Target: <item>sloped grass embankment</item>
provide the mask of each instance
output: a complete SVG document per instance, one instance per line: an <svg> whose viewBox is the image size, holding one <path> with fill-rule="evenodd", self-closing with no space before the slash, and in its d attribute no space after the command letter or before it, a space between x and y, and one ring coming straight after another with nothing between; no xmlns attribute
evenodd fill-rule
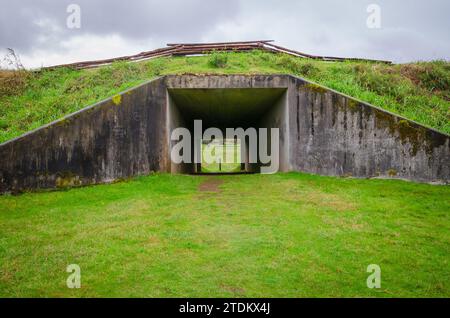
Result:
<svg viewBox="0 0 450 318"><path fill-rule="evenodd" d="M36 73L22 72L18 73L0 72L0 142L4 142L115 94L161 75L189 73L206 74L224 74L285 73L304 77L323 85L393 112L448 134L450 133L450 63L441 61L396 65L357 62L331 63L300 59L285 55L256 51L248 53L215 53L209 56L193 57L162 58L138 63L128 63L122 62L96 69L79 71L64 68Z"/></svg>

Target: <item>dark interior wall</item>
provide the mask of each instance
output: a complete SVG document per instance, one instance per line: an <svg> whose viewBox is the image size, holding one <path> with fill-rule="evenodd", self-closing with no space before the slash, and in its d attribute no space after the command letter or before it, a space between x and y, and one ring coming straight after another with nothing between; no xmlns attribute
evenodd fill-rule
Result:
<svg viewBox="0 0 450 318"><path fill-rule="evenodd" d="M188 123L193 123L194 120L199 119L203 121L204 128L215 127L219 128L223 130L230 127L255 127L261 117L278 101L285 91L285 89L277 88L232 88L218 89L214 88L206 89L169 89L168 94L171 100L177 107L181 114Z"/></svg>
<svg viewBox="0 0 450 318"><path fill-rule="evenodd" d="M317 174L335 176L374 177L401 178L416 181L446 183L450 182L450 137L374 107L325 88L305 82L304 80L292 77L289 88L290 136L290 160L291 170L308 172Z"/></svg>
<svg viewBox="0 0 450 318"><path fill-rule="evenodd" d="M0 192L25 190L29 189L63 187L108 182L119 179L166 169L166 131L162 125L165 121L165 98L164 79L159 79L122 94L120 98L109 99L52 124L0 146Z"/></svg>

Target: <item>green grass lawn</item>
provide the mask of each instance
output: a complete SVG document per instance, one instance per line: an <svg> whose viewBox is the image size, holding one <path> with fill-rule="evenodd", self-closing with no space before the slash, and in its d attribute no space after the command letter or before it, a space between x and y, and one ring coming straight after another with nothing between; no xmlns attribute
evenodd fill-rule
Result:
<svg viewBox="0 0 450 318"><path fill-rule="evenodd" d="M0 297L32 296L47 297L216 297L420 297L450 297L450 187L408 183L403 181L342 179L291 173L272 175L251 175L210 177L154 175L116 184L87 187L65 191L37 193L0 197ZM382 269L382 288L374 291L366 287L367 267L377 263ZM66 266L77 263L81 268L81 289L75 290L66 288ZM222 183L218 192L201 192L198 187L204 182L217 182L217 177Z"/></svg>

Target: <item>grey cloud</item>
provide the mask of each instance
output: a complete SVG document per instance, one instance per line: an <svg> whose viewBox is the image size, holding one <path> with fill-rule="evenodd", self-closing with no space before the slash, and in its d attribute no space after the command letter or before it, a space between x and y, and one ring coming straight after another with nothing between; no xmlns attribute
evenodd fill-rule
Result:
<svg viewBox="0 0 450 318"><path fill-rule="evenodd" d="M25 53L40 43L36 40L43 36L48 35L48 28L37 25L38 21L48 21L60 31L54 34L53 42L41 45L54 46L58 45L58 40L64 40L72 36L86 34L102 35L107 34L117 34L129 39L138 39L153 38L171 40L178 40L189 38L193 40L201 36L205 29L212 28L215 24L233 16L239 5L238 0L218 1L209 1L193 0L189 1L177 0L167 0L163 1L151 0L135 0L131 1L115 0L43 0L39 1L27 0L15 1L1 0L0 23L0 46L5 47L11 47L20 49ZM66 29L66 21L68 14L65 9L72 3L78 4L81 8L82 18L82 28L78 30Z"/></svg>
<svg viewBox="0 0 450 318"><path fill-rule="evenodd" d="M63 55L71 48L61 47L60 42L77 36L90 35L103 36L117 34L131 43L149 41L163 45L169 41L197 41L251 40L259 38L273 38L283 45L314 54L390 59L400 62L423 59L450 58L450 43L448 34L450 27L448 16L450 0L342 0L338 1L332 0L235 0L219 1L197 0L45 0L0 0L0 47L12 47L30 56L38 49ZM82 9L82 30L69 30L65 26L67 16L66 8L69 3L78 3ZM382 10L382 30L371 30L366 27L367 14L366 9L370 3L379 4Z"/></svg>

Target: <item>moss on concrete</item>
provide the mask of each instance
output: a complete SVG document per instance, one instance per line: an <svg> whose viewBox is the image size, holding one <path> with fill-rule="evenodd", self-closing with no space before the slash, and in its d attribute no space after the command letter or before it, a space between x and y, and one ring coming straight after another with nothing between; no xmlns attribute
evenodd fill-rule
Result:
<svg viewBox="0 0 450 318"><path fill-rule="evenodd" d="M305 88L316 93L323 94L324 94L329 91L325 88L319 85L313 83L309 83L303 86L305 87Z"/></svg>
<svg viewBox="0 0 450 318"><path fill-rule="evenodd" d="M79 176L75 175L71 172L59 172L57 176L55 183L56 188L63 188L61 189L72 187L80 186L82 185L82 181L81 181Z"/></svg>
<svg viewBox="0 0 450 318"><path fill-rule="evenodd" d="M347 105L349 110L353 112L360 110L360 103L354 99L348 98L347 101Z"/></svg>
<svg viewBox="0 0 450 318"><path fill-rule="evenodd" d="M120 94L116 95L112 97L112 102L117 106L119 106L121 103L122 102L122 98Z"/></svg>
<svg viewBox="0 0 450 318"><path fill-rule="evenodd" d="M388 175L391 177L394 177L398 175L398 173L395 169L391 169L388 171Z"/></svg>
<svg viewBox="0 0 450 318"><path fill-rule="evenodd" d="M56 126L61 126L63 127L69 125L71 121L69 118L64 118L62 119L57 122L56 121ZM51 127L46 127L49 128Z"/></svg>
<svg viewBox="0 0 450 318"><path fill-rule="evenodd" d="M415 157L420 149L425 148L428 154L433 148L428 139L426 133L427 129L414 123L404 119L400 119L393 117L388 113L384 112L380 110L375 111L376 120L376 124L377 128L383 129L384 128L389 130L390 134L394 135L403 143L401 144L409 143L411 146L410 154Z"/></svg>

